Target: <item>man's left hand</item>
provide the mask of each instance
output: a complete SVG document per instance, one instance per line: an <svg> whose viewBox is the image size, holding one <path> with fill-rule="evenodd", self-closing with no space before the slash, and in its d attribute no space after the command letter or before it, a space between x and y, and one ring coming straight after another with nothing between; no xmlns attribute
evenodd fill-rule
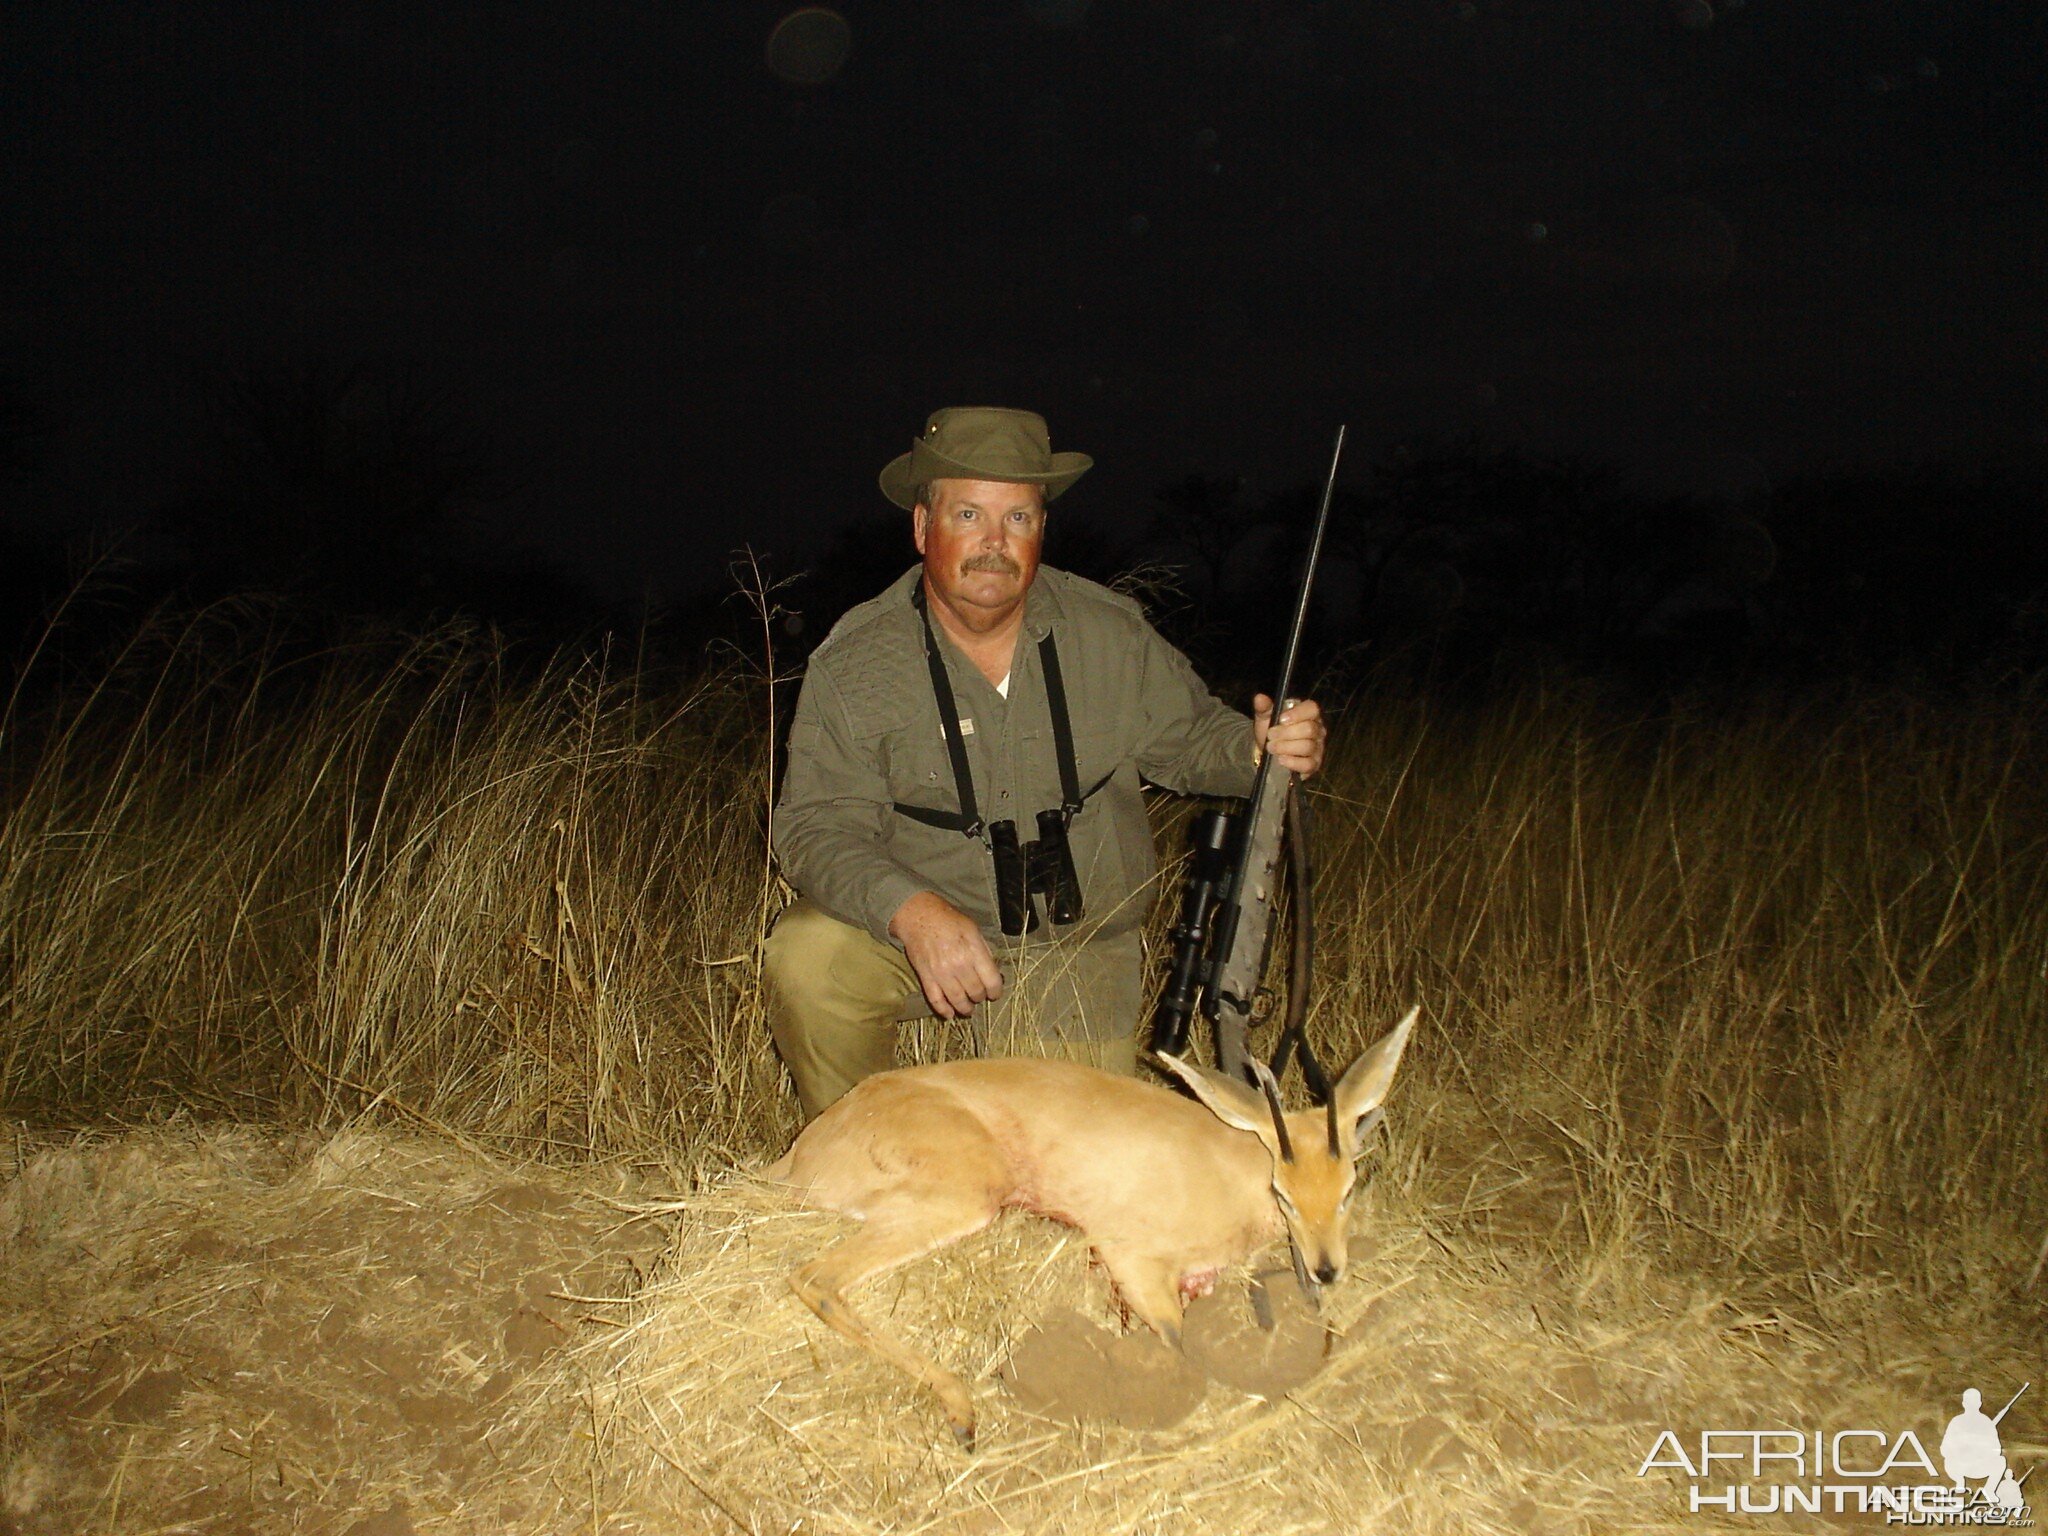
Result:
<svg viewBox="0 0 2048 1536"><path fill-rule="evenodd" d="M1257 751L1269 751L1280 765L1303 777L1315 774L1323 766L1327 729L1319 707L1312 699L1292 700L1281 712L1277 724L1272 721L1272 699L1261 692L1254 698L1254 740Z"/></svg>

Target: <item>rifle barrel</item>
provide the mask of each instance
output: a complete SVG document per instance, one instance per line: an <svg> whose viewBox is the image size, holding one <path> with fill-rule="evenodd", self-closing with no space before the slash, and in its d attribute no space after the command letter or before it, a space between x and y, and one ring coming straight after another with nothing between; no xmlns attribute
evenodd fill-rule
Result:
<svg viewBox="0 0 2048 1536"><path fill-rule="evenodd" d="M1992 1420L1993 1425L1998 1424L2012 1407L2031 1385L2030 1381L2022 1385L2022 1386Z"/></svg>
<svg viewBox="0 0 2048 1536"><path fill-rule="evenodd" d="M1321 550L1332 504L1348 424L1341 424L1337 430L1331 460L1302 575L1279 678L1273 698L1273 721L1277 719L1291 692ZM1271 758L1262 754L1249 804L1256 807L1262 801L1269 773L1273 771ZM1249 862L1250 842L1247 838L1234 874L1240 882Z"/></svg>
<svg viewBox="0 0 2048 1536"><path fill-rule="evenodd" d="M1275 714L1284 707L1291 690L1321 549L1332 505L1347 426L1339 425L1328 472L1304 567L1277 688L1273 695Z"/></svg>

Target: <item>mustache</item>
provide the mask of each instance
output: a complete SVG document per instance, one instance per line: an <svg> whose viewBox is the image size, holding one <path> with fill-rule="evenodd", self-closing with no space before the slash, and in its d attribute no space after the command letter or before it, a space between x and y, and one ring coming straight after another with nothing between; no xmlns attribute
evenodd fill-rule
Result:
<svg viewBox="0 0 2048 1536"><path fill-rule="evenodd" d="M1021 565L1000 552L987 552L970 558L961 564L961 572L989 572L1008 575L1021 575Z"/></svg>

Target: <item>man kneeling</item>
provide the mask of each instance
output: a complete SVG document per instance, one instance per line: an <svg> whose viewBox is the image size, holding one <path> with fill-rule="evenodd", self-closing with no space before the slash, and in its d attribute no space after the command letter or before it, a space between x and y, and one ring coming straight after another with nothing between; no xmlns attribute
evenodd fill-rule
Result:
<svg viewBox="0 0 2048 1536"><path fill-rule="evenodd" d="M1032 412L956 407L935 413L911 448L881 471L883 494L910 513L921 565L845 616L813 654L799 699L773 841L784 872L804 898L782 915L764 952L771 1029L809 1120L864 1077L892 1067L898 1024L923 1016L972 1019L982 1053L1058 1055L1125 1072L1134 1066L1142 966L1139 929L1153 895L1156 862L1140 779L1189 794L1247 795L1261 749L1298 774L1321 768L1325 731L1316 704L1299 700L1268 730L1271 700L1258 695L1253 721L1221 704L1129 598L1040 562L1048 505L1092 466L1085 454L1051 452L1045 421Z"/></svg>

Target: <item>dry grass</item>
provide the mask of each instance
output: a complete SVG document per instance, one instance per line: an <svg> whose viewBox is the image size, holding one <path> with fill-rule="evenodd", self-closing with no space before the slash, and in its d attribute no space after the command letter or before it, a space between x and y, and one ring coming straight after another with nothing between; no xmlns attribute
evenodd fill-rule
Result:
<svg viewBox="0 0 2048 1536"><path fill-rule="evenodd" d="M46 721L7 723L17 782L0 835L0 936L9 964L0 1094L17 1114L58 1119L160 1106L331 1123L380 1103L526 1156L583 1157L681 1141L710 1153L788 1131L773 1065L758 1048L751 950L774 893L764 879L757 699L734 679L647 697L641 677L597 659L568 660L516 679L490 642L460 634L293 655L213 618L176 633L147 632L99 685Z"/></svg>
<svg viewBox="0 0 2048 1536"><path fill-rule="evenodd" d="M1160 1434L1035 1420L990 1379L1017 1330L1060 1305L1102 1317L1107 1297L1075 1241L1022 1219L880 1285L866 1305L980 1383L985 1450L961 1459L911 1389L802 1315L778 1277L834 1229L731 1175L785 1145L795 1120L761 1027L753 947L779 896L763 859L766 698L738 678L670 688L600 658L517 675L487 642L460 634L298 655L221 618L143 636L115 668L32 719L9 713L0 855L0 1093L22 1129L0 1211L9 1300L0 1304L0 1530L344 1529L390 1505L421 1530L1711 1530L1665 1485L1633 1476L1655 1427L1821 1422L1855 1409L1938 1436L1937 1413L1957 1389L2040 1376L2038 1261L2048 1216L2041 1024L2048 969L2040 710L2031 695L1933 702L1899 694L1620 722L1594 698L1535 694L1476 713L1396 695L1351 704L1318 802L1323 972L1314 1029L1341 1056L1418 1000L1428 1028L1404 1067L1328 1369L1274 1405L1214 1389L1192 1420ZM2038 1404L2023 1398L2007 1446L2037 1442Z"/></svg>

